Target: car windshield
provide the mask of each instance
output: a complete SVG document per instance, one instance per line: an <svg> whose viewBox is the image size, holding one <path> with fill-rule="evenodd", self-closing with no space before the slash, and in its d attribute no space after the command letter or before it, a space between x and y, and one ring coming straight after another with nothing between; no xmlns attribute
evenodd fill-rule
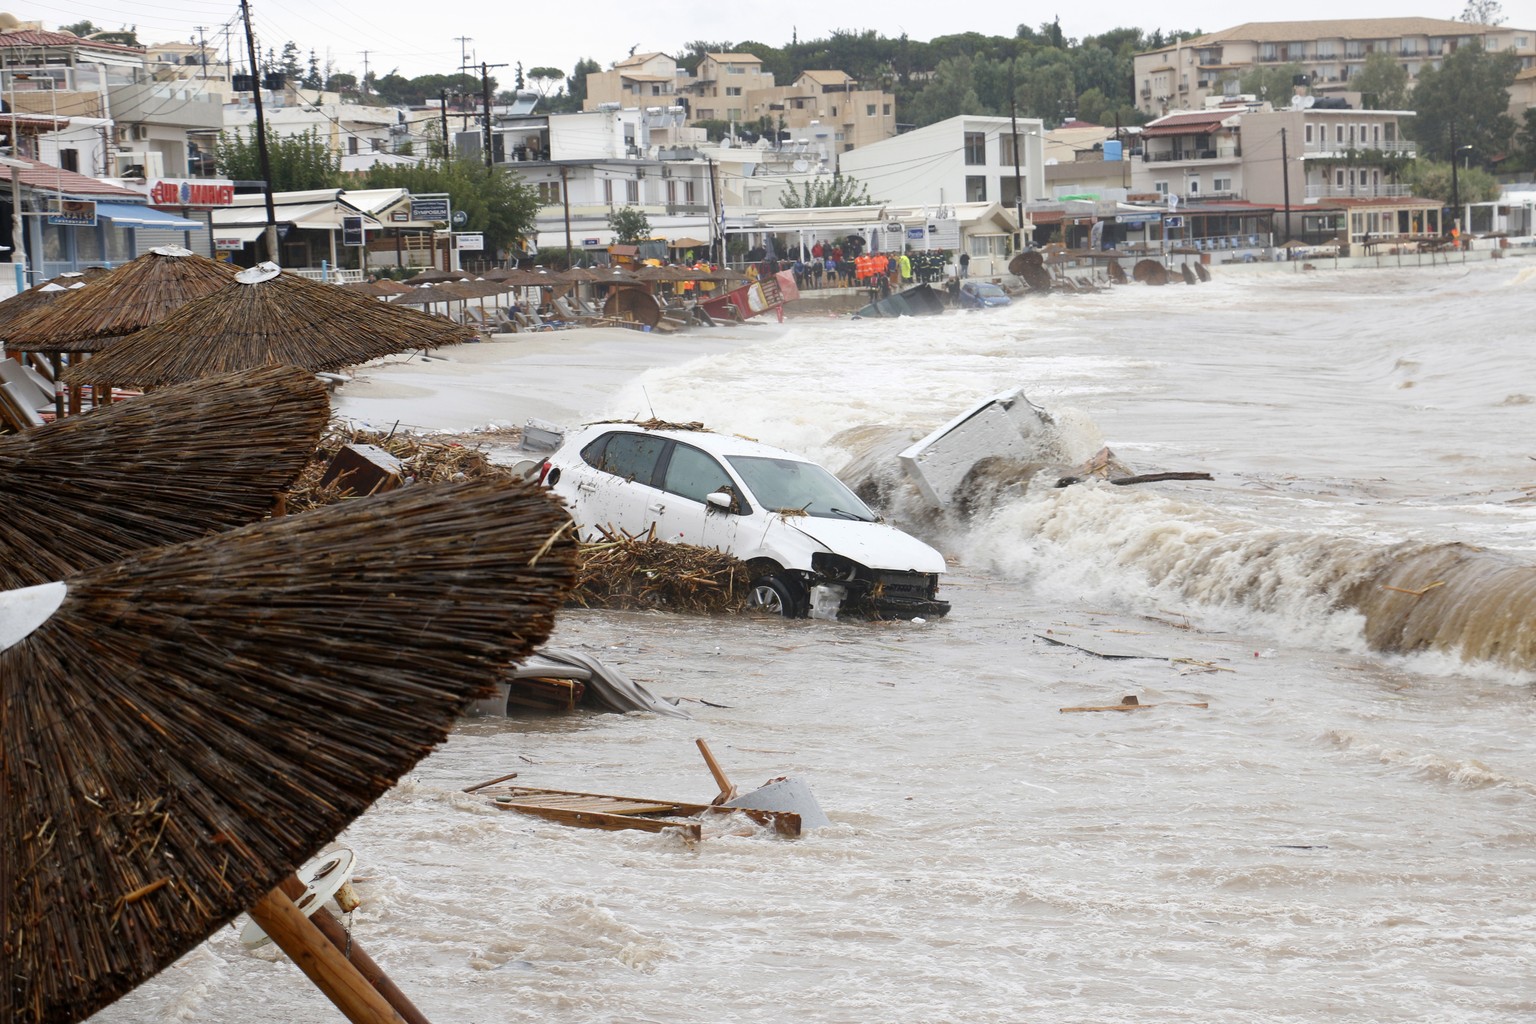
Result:
<svg viewBox="0 0 1536 1024"><path fill-rule="evenodd" d="M878 518L857 496L828 471L815 464L786 458L751 456L727 456L727 460L740 476L760 505L772 511L803 510L807 515L825 518L838 518L872 522Z"/></svg>
<svg viewBox="0 0 1536 1024"><path fill-rule="evenodd" d="M986 297L997 297L1005 294L1001 288L995 285L988 283L979 283L973 286L975 295Z"/></svg>

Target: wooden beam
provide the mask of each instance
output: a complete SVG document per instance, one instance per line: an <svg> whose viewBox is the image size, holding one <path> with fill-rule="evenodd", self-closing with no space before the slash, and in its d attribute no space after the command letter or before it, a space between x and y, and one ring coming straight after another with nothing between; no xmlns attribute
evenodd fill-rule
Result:
<svg viewBox="0 0 1536 1024"><path fill-rule="evenodd" d="M407 1024L389 1003L296 906L280 887L271 891L247 911L252 918L337 1007L352 1024Z"/></svg>

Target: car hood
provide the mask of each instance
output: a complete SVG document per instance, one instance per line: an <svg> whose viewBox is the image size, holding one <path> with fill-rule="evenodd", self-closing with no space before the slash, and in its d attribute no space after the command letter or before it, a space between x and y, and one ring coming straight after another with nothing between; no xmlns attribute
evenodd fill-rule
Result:
<svg viewBox="0 0 1536 1024"><path fill-rule="evenodd" d="M806 516L793 516L782 519L787 526L809 537L832 551L873 569L941 573L946 569L943 556L936 550L923 542L887 524Z"/></svg>

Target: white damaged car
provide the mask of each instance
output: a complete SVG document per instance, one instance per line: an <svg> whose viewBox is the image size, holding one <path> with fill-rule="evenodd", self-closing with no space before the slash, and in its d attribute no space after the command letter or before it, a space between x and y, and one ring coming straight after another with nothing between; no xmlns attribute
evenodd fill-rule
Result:
<svg viewBox="0 0 1536 1024"><path fill-rule="evenodd" d="M941 553L886 523L830 472L798 455L743 438L684 427L652 428L630 423L602 423L572 431L541 466L540 480L566 503L584 540L598 538L601 526L640 536L654 527L658 539L726 551L746 563L753 574L752 603L788 617L845 611L880 617L943 616L950 604L937 598L938 581L946 566Z"/></svg>

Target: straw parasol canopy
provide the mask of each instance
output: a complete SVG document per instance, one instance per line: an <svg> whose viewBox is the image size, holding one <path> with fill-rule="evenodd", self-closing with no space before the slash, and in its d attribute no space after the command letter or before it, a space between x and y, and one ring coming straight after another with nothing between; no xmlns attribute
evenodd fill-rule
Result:
<svg viewBox="0 0 1536 1024"><path fill-rule="evenodd" d="M463 280L471 276L465 272L455 272L445 271L434 267L422 271L405 280L409 286L416 286Z"/></svg>
<svg viewBox="0 0 1536 1024"><path fill-rule="evenodd" d="M92 281L89 287L77 290L11 323L5 333L6 347L18 351L67 352L96 352L112 346L119 339L160 321L186 303L209 294L229 284L237 269L178 247L155 248Z"/></svg>
<svg viewBox="0 0 1536 1024"><path fill-rule="evenodd" d="M23 315L50 305L71 292L84 287L86 283L98 279L108 271L104 268L95 267L80 271L71 271L16 294L0 302L0 338L5 338L6 326Z"/></svg>
<svg viewBox="0 0 1536 1024"><path fill-rule="evenodd" d="M669 248L676 249L704 249L709 248L710 242L689 237L684 237L668 243Z"/></svg>
<svg viewBox="0 0 1536 1024"><path fill-rule="evenodd" d="M0 1020L33 1024L81 1021L159 971L258 900L329 841L447 735L457 715L512 662L523 659L546 637L573 575L566 516L548 496L522 482L483 480L403 489L152 551L54 583L0 595L0 702L0 801L0 898L4 898Z"/></svg>
<svg viewBox="0 0 1536 1024"><path fill-rule="evenodd" d="M266 263L242 272L226 288L184 306L163 321L69 371L62 378L70 385L155 387L201 378L212 374L279 363L295 365L314 372L331 371L393 353L417 350L476 339L475 331L430 315L283 272L274 264Z"/></svg>
<svg viewBox="0 0 1536 1024"><path fill-rule="evenodd" d="M56 580L71 572L117 560L132 550L186 540L256 520L272 510L279 492L290 486L304 467L329 419L329 403L323 386L312 375L290 367L271 367L260 371L229 374L162 391L0 438L0 591Z"/></svg>

